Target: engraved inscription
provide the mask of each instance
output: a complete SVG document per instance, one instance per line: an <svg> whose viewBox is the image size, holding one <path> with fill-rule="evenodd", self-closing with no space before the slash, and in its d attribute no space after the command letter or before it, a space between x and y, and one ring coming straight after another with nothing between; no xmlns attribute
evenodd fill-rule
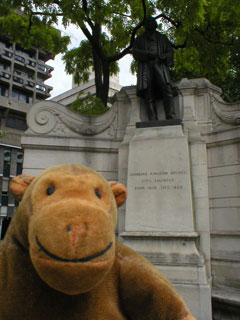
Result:
<svg viewBox="0 0 240 320"><path fill-rule="evenodd" d="M134 186L134 190L144 190L155 191L159 190L164 191L164 190L168 191L170 190L179 191L184 189L184 185L182 183L184 178L187 174L186 170L170 170L168 171L164 170L162 171L139 172L131 172L130 175L131 178Z"/></svg>

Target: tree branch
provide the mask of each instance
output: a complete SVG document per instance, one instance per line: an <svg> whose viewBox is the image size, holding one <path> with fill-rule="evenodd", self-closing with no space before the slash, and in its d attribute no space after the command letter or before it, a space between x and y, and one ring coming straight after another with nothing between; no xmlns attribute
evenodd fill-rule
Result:
<svg viewBox="0 0 240 320"><path fill-rule="evenodd" d="M86 17L86 22L88 23L92 30L93 30L94 26L94 25L88 15L88 4L86 0L83 0L83 3L82 8L85 13Z"/></svg>
<svg viewBox="0 0 240 320"><path fill-rule="evenodd" d="M207 37L206 32L206 31L208 27L204 30L202 30L198 28L194 28L194 30L201 34L202 36L207 42L215 44L230 46L233 46L234 44L234 39L230 39L232 40L229 42L227 42L219 40L218 41L216 40L210 39L212 38Z"/></svg>
<svg viewBox="0 0 240 320"><path fill-rule="evenodd" d="M127 47L121 52L120 53L113 56L107 58L107 59L109 62L113 62L118 60L125 56L126 54L130 53L130 51L134 43L136 34L139 29L143 26L146 19L146 5L145 0L142 0L143 12L144 13L142 21L133 29L131 34L130 43L128 47Z"/></svg>
<svg viewBox="0 0 240 320"><path fill-rule="evenodd" d="M39 15L52 16L53 14L45 12L31 12L32 15ZM54 13L54 15L59 16L63 16L63 13Z"/></svg>
<svg viewBox="0 0 240 320"><path fill-rule="evenodd" d="M175 49L186 48L187 44L187 43L186 39L183 44L179 45L175 45L175 44L171 42L172 47Z"/></svg>
<svg viewBox="0 0 240 320"><path fill-rule="evenodd" d="M160 18L162 18L166 20L171 23L171 24L177 28L181 27L182 23L181 25L181 22L177 21L179 22L176 22L172 19L163 13L159 14L158 16L154 17L155 19L156 20Z"/></svg>
<svg viewBox="0 0 240 320"><path fill-rule="evenodd" d="M31 33L31 29L33 22L32 21L32 17L33 13L31 12L29 17L29 21L28 30L27 30L29 35L32 36L33 36Z"/></svg>

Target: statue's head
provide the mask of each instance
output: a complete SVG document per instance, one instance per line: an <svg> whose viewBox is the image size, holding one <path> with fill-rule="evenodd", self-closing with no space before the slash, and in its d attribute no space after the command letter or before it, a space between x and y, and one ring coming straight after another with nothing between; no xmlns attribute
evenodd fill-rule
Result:
<svg viewBox="0 0 240 320"><path fill-rule="evenodd" d="M145 21L144 26L146 31L154 31L157 27L158 26L156 21L153 17L149 16L151 17L147 17Z"/></svg>

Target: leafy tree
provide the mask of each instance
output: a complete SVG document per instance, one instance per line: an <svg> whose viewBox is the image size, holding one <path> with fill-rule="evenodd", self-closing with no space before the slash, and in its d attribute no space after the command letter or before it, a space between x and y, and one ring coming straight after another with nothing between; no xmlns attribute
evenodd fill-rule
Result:
<svg viewBox="0 0 240 320"><path fill-rule="evenodd" d="M11 37L12 41L19 42L26 50L32 46L36 46L50 52L54 55L65 52L70 41L69 36L64 36L62 37L60 32L52 26L52 23L42 20L35 16L31 17L26 14L13 10L10 5L9 1L1 0L0 5L0 35L7 34ZM11 5L14 9L15 5ZM15 2L12 0L11 4Z"/></svg>
<svg viewBox="0 0 240 320"><path fill-rule="evenodd" d="M213 83L219 86L223 89L223 97L228 101L233 101L240 100L240 94L237 88L240 81L240 55L239 57L240 41L239 37L240 31L240 22L239 18L240 10L240 2L237 0L193 0L189 1L177 0L161 0L157 2L157 6L161 13L161 22L167 24L167 33L175 43L176 50L175 57L174 79L179 79L183 77L206 77Z"/></svg>
<svg viewBox="0 0 240 320"><path fill-rule="evenodd" d="M94 97L91 93L88 92L86 96L83 91L81 91L77 99L72 103L71 108L72 110L80 113L86 115L100 115L104 113L109 110L109 106L107 105L105 106L98 97Z"/></svg>
<svg viewBox="0 0 240 320"><path fill-rule="evenodd" d="M239 16L240 12L240 0L120 0L10 0L1 0L0 7L0 31L2 26L9 25L12 36L26 43L33 38L41 45L48 45L54 49L54 44L48 40L46 30L57 22L58 16L62 16L64 26L72 23L78 26L86 36L86 40L80 42L79 47L73 49L66 52L64 58L66 65L66 71L70 74L74 74L75 81L79 83L87 81L89 76L89 68L92 67L95 73L96 95L107 106L109 83L109 76L118 72L118 60L130 53L136 34L143 31L142 26L147 15L152 15L159 21L159 29L169 37L176 49L175 58L174 80L183 77L205 77L214 83L224 88L226 96L230 99L237 99L233 89L236 82L240 82L239 70L240 60L239 56L240 42L239 36L240 26ZM18 8L24 10L24 20L17 29L8 20L12 14L16 18L13 10ZM61 44L61 37L57 43ZM40 29L46 33L41 34ZM8 31L6 27L2 29Z"/></svg>
<svg viewBox="0 0 240 320"><path fill-rule="evenodd" d="M36 34L40 29L37 27L48 28L57 22L58 16L62 16L62 21L65 27L70 23L77 25L82 31L86 37L87 41L81 41L78 48L73 49L66 52L64 59L66 63L66 70L69 74L73 74L77 83L88 80L89 74L89 68L93 67L95 74L96 92L96 96L101 99L103 104L107 105L110 75L115 74L119 71L117 61L125 55L129 53L137 30L140 28L139 19L143 19L146 13L141 7L146 4L136 0L126 0L128 1L116 0L56 0L52 1L48 0L11 0L13 1L2 0L0 7L0 11L6 16L1 18L3 25L9 25L5 29L7 32L10 25L8 21L13 15L15 19L21 20L20 27L17 29L21 31L22 23L24 26L24 31L17 34L15 26L9 29L10 36L11 35L27 45L28 39L39 38L38 42L44 41L45 36L40 34ZM24 17L17 17L13 10L18 9L24 11ZM44 49L47 41L41 45Z"/></svg>

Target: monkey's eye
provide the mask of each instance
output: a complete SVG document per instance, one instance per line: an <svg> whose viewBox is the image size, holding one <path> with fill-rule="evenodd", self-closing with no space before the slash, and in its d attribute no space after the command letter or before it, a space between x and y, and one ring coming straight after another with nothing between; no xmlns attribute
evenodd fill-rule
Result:
<svg viewBox="0 0 240 320"><path fill-rule="evenodd" d="M95 194L100 200L102 196L99 190L97 189L95 189Z"/></svg>
<svg viewBox="0 0 240 320"><path fill-rule="evenodd" d="M50 185L46 190L46 194L50 196L51 195L55 192L55 187L52 185Z"/></svg>

